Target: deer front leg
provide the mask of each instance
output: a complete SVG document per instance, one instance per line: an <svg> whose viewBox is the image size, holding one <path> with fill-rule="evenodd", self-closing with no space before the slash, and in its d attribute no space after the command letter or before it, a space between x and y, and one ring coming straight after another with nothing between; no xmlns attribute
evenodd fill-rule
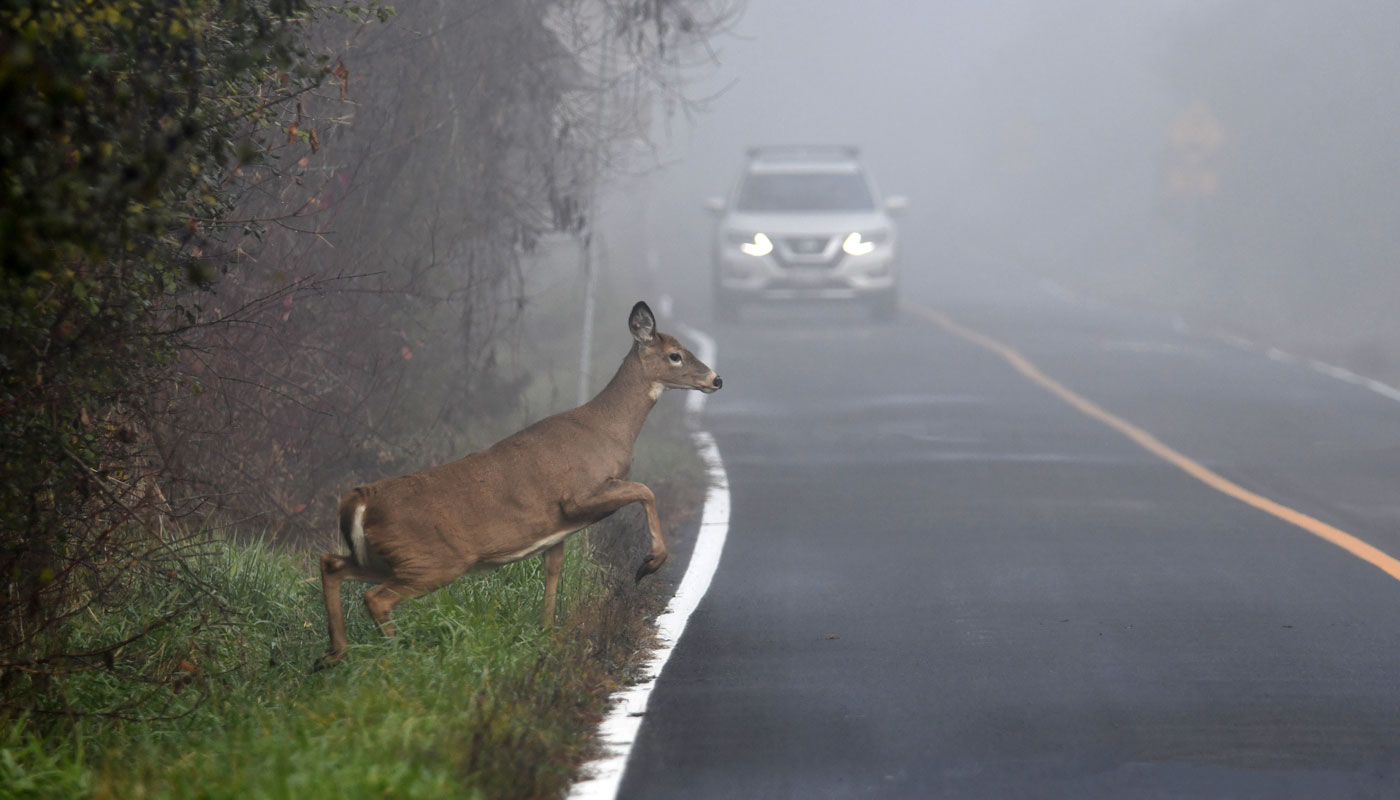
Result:
<svg viewBox="0 0 1400 800"><path fill-rule="evenodd" d="M635 577L636 582L659 569L668 556L668 550L662 534L660 521L653 494L649 488L641 484L635 484L646 494L640 501L645 509L652 545L651 552L638 568Z"/></svg>
<svg viewBox="0 0 1400 800"><path fill-rule="evenodd" d="M543 560L545 572L545 592L543 614L543 623L545 627L552 627L555 619L555 604L558 581L563 561L563 541L547 549L543 555Z"/></svg>
<svg viewBox="0 0 1400 800"><path fill-rule="evenodd" d="M653 492L648 487L641 483L611 479L593 496L568 505L564 510L567 516L597 520L605 517L624 506L636 502L641 503L645 509L652 547L650 553L638 568L635 576L637 581L657 570L667 558L668 553L662 532Z"/></svg>

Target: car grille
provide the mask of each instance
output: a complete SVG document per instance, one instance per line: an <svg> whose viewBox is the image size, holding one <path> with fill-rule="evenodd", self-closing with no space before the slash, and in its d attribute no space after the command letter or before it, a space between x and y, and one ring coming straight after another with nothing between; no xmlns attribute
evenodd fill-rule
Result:
<svg viewBox="0 0 1400 800"><path fill-rule="evenodd" d="M789 236L779 237L775 255L779 264L785 267L801 266L805 267L834 268L840 261L841 252L838 247L833 247L834 237L825 235L815 236Z"/></svg>
<svg viewBox="0 0 1400 800"><path fill-rule="evenodd" d="M784 241L789 251L794 255L806 256L821 255L825 250L829 241L829 237L785 237Z"/></svg>

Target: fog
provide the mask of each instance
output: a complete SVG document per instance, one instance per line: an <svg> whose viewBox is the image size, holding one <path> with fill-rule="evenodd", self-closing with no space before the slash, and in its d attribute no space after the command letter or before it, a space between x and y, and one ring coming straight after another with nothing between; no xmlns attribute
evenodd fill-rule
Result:
<svg viewBox="0 0 1400 800"><path fill-rule="evenodd" d="M712 62L697 64L686 94L698 103L689 113L661 108L655 117L656 167L628 189L613 211L614 240L653 235L650 250L670 291L692 299L707 296L711 221L701 209L705 197L726 194L751 144L838 143L858 145L882 192L908 195L911 204L900 225L905 288L926 293L974 280L980 263L996 262L1112 302L1187 316L1208 325L1256 335L1394 377L1389 343L1400 338L1389 309L1397 288L1400 134L1400 55L1387 38L1400 26L1400 9L1386 1L1330 4L1213 0L910 3L759 0L715 43Z"/></svg>

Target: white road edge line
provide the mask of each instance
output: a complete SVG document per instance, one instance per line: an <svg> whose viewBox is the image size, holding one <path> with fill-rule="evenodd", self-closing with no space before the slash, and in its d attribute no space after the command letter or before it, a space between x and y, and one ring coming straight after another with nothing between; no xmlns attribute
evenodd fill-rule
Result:
<svg viewBox="0 0 1400 800"><path fill-rule="evenodd" d="M1195 328L1178 314L1172 317L1172 329L1181 334L1201 336L1218 341L1242 350L1260 352L1273 361L1286 364L1305 363L1315 371L1341 381L1364 388L1400 403L1400 389L1386 383L1316 359L1304 359L1276 347L1261 345L1245 337L1224 331L1206 328L1200 329ZM1062 300L1091 306L1095 305L1068 288L1050 279L1041 279L1038 283L1039 289Z"/></svg>
<svg viewBox="0 0 1400 800"><path fill-rule="evenodd" d="M692 426L691 437L708 472L709 484L696 543L686 572L675 594L656 621L658 646L650 655L638 683L616 692L610 698L611 710L599 725L597 737L605 754L583 766L580 773L585 777L574 783L567 794L568 800L612 800L617 794L652 691L691 615L707 591L718 565L728 531L730 504L727 476L714 437L695 423L707 396L698 391L687 394L686 407ZM713 368L717 354L714 340L699 330L678 323L678 330L688 339L698 343L697 356Z"/></svg>
<svg viewBox="0 0 1400 800"><path fill-rule="evenodd" d="M1394 401L1400 402L1400 388L1320 360L1300 357L1279 348L1261 345L1247 338L1226 332L1208 329L1194 329L1183 320L1174 324L1174 328L1183 333L1196 335L1222 342L1245 351L1260 352L1274 362L1290 364L1304 364L1316 372L1340 381L1366 389Z"/></svg>
<svg viewBox="0 0 1400 800"><path fill-rule="evenodd" d="M1265 355L1272 360L1283 363L1298 364L1305 364L1314 371L1334 379L1369 390L1394 401L1400 402L1400 389L1385 383L1319 360L1302 358L1277 348L1269 347L1264 350Z"/></svg>

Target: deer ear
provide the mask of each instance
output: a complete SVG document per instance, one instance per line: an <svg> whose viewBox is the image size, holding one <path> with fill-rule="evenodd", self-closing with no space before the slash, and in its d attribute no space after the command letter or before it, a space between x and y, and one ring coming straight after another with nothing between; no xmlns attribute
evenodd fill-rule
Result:
<svg viewBox="0 0 1400 800"><path fill-rule="evenodd" d="M635 340L641 343L648 343L653 339L655 332L655 320L651 310L645 302L640 301L634 305L629 316L629 328Z"/></svg>

